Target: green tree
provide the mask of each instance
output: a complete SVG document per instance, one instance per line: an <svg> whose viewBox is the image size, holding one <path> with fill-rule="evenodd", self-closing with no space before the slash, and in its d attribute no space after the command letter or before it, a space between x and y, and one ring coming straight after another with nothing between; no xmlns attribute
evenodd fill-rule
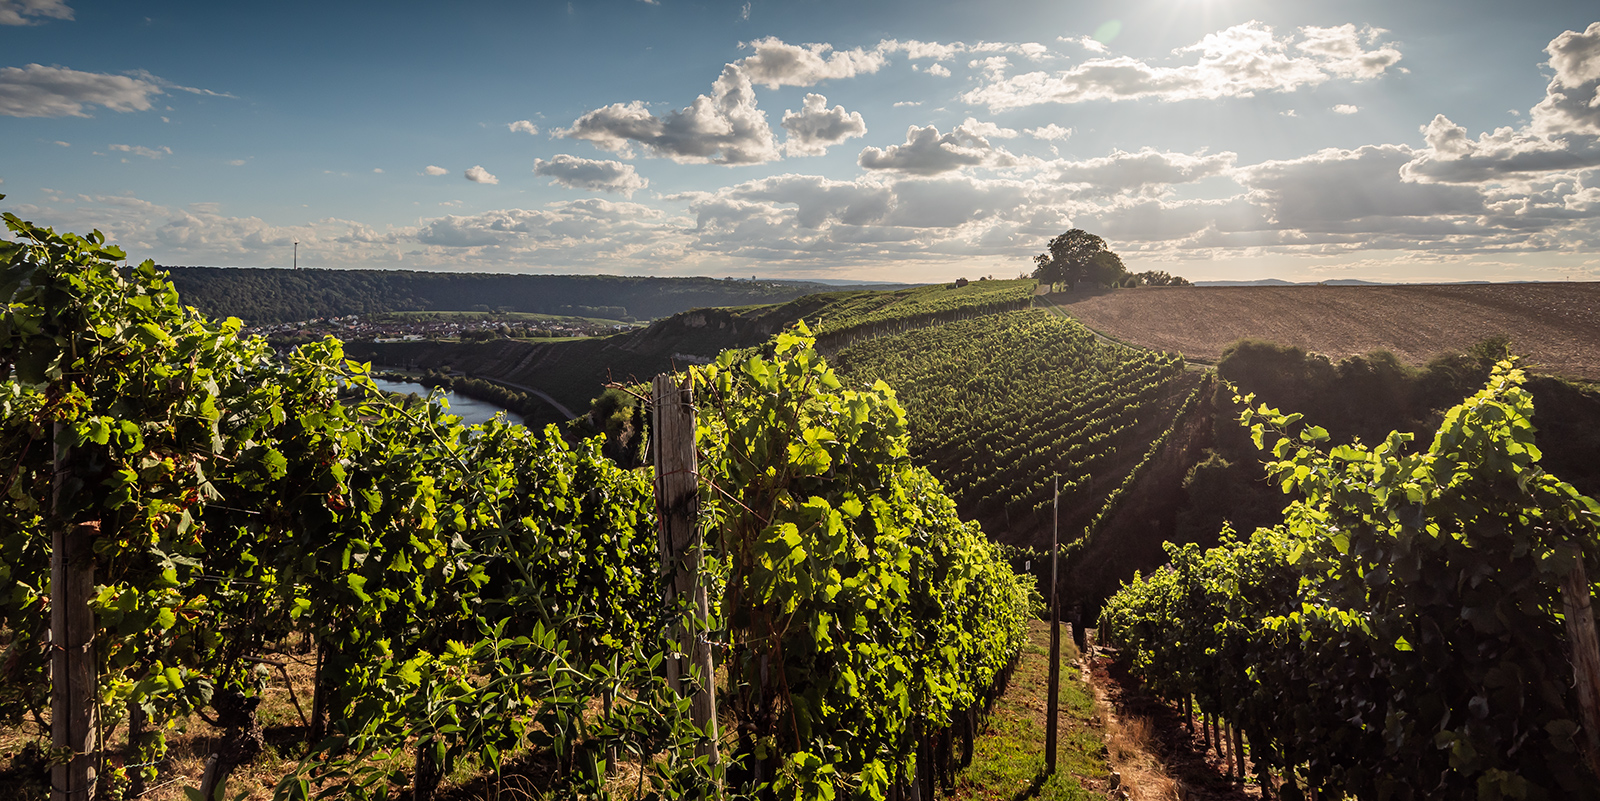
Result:
<svg viewBox="0 0 1600 801"><path fill-rule="evenodd" d="M1074 286L1086 283L1101 286L1110 286L1126 275L1126 270L1119 256L1108 248L1104 239L1080 229L1072 229L1052 239L1047 246L1047 252L1034 256L1036 268L1032 277L1052 283L1065 283Z"/></svg>

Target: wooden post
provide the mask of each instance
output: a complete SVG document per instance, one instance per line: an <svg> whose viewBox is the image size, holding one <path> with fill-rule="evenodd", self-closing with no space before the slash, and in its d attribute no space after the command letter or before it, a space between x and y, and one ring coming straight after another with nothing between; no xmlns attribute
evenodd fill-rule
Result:
<svg viewBox="0 0 1600 801"><path fill-rule="evenodd" d="M86 801L92 797L96 778L97 695L93 643L95 623L89 602L94 593L94 569L93 542L99 532L99 521L73 522L67 519L71 483L78 480L72 473L73 452L64 442L67 424L58 421L53 428L54 465L50 600L52 657L51 662L52 746L70 749L73 758L52 768L52 801Z"/></svg>
<svg viewBox="0 0 1600 801"><path fill-rule="evenodd" d="M1590 769L1596 776L1600 776L1600 644L1597 640L1596 624L1591 603L1591 594L1581 553L1563 582L1562 591L1564 613L1571 649L1580 714L1580 720L1584 733L1583 752Z"/></svg>
<svg viewBox="0 0 1600 801"><path fill-rule="evenodd" d="M1184 711L1187 730L1192 738L1194 731L1193 706L1192 704L1193 696L1187 692L1184 698Z"/></svg>
<svg viewBox="0 0 1600 801"><path fill-rule="evenodd" d="M1056 769L1057 757L1057 730L1060 671L1060 624L1058 582L1058 571L1059 477L1056 477L1054 487L1051 568L1051 583L1049 599L1049 611L1051 622L1049 678L1047 698L1047 728L1046 735L1045 776L1053 775Z"/></svg>
<svg viewBox="0 0 1600 801"><path fill-rule="evenodd" d="M1239 782L1242 786L1246 780L1246 763L1243 745L1243 739L1242 732L1236 724L1233 728L1233 743L1232 743Z"/></svg>
<svg viewBox="0 0 1600 801"><path fill-rule="evenodd" d="M692 665L701 673L694 690L691 712L693 723L707 735L697 748L698 756L708 756L712 765L720 763L712 654L704 628L710 616L706 587L699 581L702 547L698 527L698 463L695 445L696 420L690 376L685 375L680 386L671 374L657 375L653 382L654 424L651 440L655 458L658 541L663 577L663 596L670 609L677 608L683 598L695 618L692 628L678 627L679 642L688 650L686 662L674 657L666 660L667 677L672 687L681 694L685 691L683 680Z"/></svg>

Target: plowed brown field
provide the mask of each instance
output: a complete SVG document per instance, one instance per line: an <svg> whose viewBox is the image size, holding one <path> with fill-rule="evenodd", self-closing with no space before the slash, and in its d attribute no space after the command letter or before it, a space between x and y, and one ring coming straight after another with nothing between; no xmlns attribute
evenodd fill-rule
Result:
<svg viewBox="0 0 1600 801"><path fill-rule="evenodd" d="M1243 338L1255 338L1323 353L1336 359L1384 348L1410 364L1420 365L1443 353L1459 351L1489 336L1506 335L1526 366L1541 372L1600 381L1600 282L1569 283L1437 285L1205 287L1146 288L1050 295L1048 301L1103 335L1140 346L1179 352L1194 360L1215 362L1227 346Z"/></svg>

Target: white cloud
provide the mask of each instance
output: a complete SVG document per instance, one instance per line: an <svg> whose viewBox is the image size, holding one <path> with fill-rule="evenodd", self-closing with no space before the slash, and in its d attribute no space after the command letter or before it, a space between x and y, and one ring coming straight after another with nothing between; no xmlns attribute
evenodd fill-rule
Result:
<svg viewBox="0 0 1600 801"><path fill-rule="evenodd" d="M163 146L156 148L150 148L142 146L131 146L123 144L112 144L108 146L108 150L126 153L150 159L160 159L167 155L173 155L170 147Z"/></svg>
<svg viewBox="0 0 1600 801"><path fill-rule="evenodd" d="M948 68L939 63L930 64L924 71L928 74L938 77L950 77L952 73Z"/></svg>
<svg viewBox="0 0 1600 801"><path fill-rule="evenodd" d="M227 164L231 166L242 166L246 164L248 160L246 159L234 159L228 161Z"/></svg>
<svg viewBox="0 0 1600 801"><path fill-rule="evenodd" d="M1583 182L1579 171L1600 166L1600 21L1581 34L1570 30L1559 35L1547 45L1548 64L1553 73L1544 98L1530 111L1528 123L1521 128L1501 127L1472 139L1467 130L1440 113L1421 129L1427 146L1401 171L1411 181L1458 183L1560 181L1575 187Z"/></svg>
<svg viewBox="0 0 1600 801"><path fill-rule="evenodd" d="M1134 153L1115 151L1109 156L1078 161L1049 162L1039 168L1059 183L1079 185L1092 194L1107 195L1192 182L1227 173L1233 166L1237 157L1235 153L1191 154L1164 152L1146 148Z"/></svg>
<svg viewBox="0 0 1600 801"><path fill-rule="evenodd" d="M1036 139L1051 141L1068 139L1073 133L1074 129L1064 128L1054 123L1051 123L1045 126L1023 130L1030 136Z"/></svg>
<svg viewBox="0 0 1600 801"><path fill-rule="evenodd" d="M743 44L755 53L736 63L753 83L773 90L782 86L811 86L823 80L847 78L876 72L887 62L881 50L868 51L858 48L846 51L834 51L831 45L825 43L790 45L775 37L769 37Z"/></svg>
<svg viewBox="0 0 1600 801"><path fill-rule="evenodd" d="M641 144L652 154L683 163L756 164L774 160L780 156L769 124L757 105L751 81L737 64L728 64L714 85L710 96L700 95L690 107L658 117L649 111L641 101L615 104L588 112L567 128L555 131L557 136L588 141L600 149L631 157L633 143Z"/></svg>
<svg viewBox="0 0 1600 801"><path fill-rule="evenodd" d="M485 184L498 184L498 178L490 173L480 165L476 165L464 171L464 177L468 180L476 183Z"/></svg>
<svg viewBox="0 0 1600 801"><path fill-rule="evenodd" d="M424 168L424 173L429 176L439 176L448 174L449 170L435 165L429 165Z"/></svg>
<svg viewBox="0 0 1600 801"><path fill-rule="evenodd" d="M1352 25L1329 28L1301 27L1299 40L1275 36L1268 25L1254 21L1209 34L1199 43L1176 50L1177 54L1198 53L1197 63L1172 67L1158 66L1129 57L1095 58L1059 73L1032 72L1007 78L991 68L989 82L963 95L965 102L986 105L993 111L1050 103L1151 99L1167 102L1228 97L1248 97L1263 91L1288 91L1322 83L1334 77L1359 80L1376 77L1400 60L1401 54L1393 45L1375 43L1376 29L1358 30Z"/></svg>
<svg viewBox="0 0 1600 801"><path fill-rule="evenodd" d="M152 107L151 96L163 94L159 79L78 71L60 67L47 67L37 64L29 64L22 68L0 67L0 115L19 117L36 117L89 116L84 107L98 105L117 112L146 111Z"/></svg>
<svg viewBox="0 0 1600 801"><path fill-rule="evenodd" d="M1076 37L1069 37L1063 36L1057 37L1057 41L1065 43L1075 44L1093 52L1102 54L1110 52L1108 46L1088 35L1083 35Z"/></svg>
<svg viewBox="0 0 1600 801"><path fill-rule="evenodd" d="M1021 135L1015 129L1003 128L992 122L980 121L969 115L959 127L970 132L974 135L988 139L995 138L1007 139L1015 138Z"/></svg>
<svg viewBox="0 0 1600 801"><path fill-rule="evenodd" d="M60 140L57 140L52 143L62 147L69 147L72 145L68 142Z"/></svg>
<svg viewBox="0 0 1600 801"><path fill-rule="evenodd" d="M786 110L780 124L788 134L784 146L786 154L793 156L814 156L824 154L828 147L841 143L848 139L864 136L867 131L862 115L858 112L847 112L841 104L829 109L825 95L809 93L805 96L801 111Z"/></svg>
<svg viewBox="0 0 1600 801"><path fill-rule="evenodd" d="M383 174L384 170L381 168L375 168L371 171L375 174Z"/></svg>
<svg viewBox="0 0 1600 801"><path fill-rule="evenodd" d="M1330 108L1335 113L1343 115L1352 115L1359 112L1359 107L1349 104L1337 104Z"/></svg>
<svg viewBox="0 0 1600 801"><path fill-rule="evenodd" d="M22 25L39 24L45 19L74 20L74 13L64 0L0 0L0 25L18 26Z"/></svg>
<svg viewBox="0 0 1600 801"><path fill-rule="evenodd" d="M592 160L559 153L550 160L536 159L533 171L536 175L552 177L552 184L569 188L620 193L630 198L634 192L648 186L649 180L639 176L632 165L610 160Z"/></svg>
<svg viewBox="0 0 1600 801"><path fill-rule="evenodd" d="M1594 22L1582 33L1565 31L1550 42L1546 49L1550 57L1548 63L1554 74L1547 88L1546 98L1531 110L1530 116L1535 130L1544 135L1575 133L1600 136L1600 22Z"/></svg>
<svg viewBox="0 0 1600 801"><path fill-rule="evenodd" d="M895 108L903 107L914 107L922 105L924 101L897 101L892 104Z"/></svg>
<svg viewBox="0 0 1600 801"><path fill-rule="evenodd" d="M922 42L914 39L903 42L895 40L882 40L874 50L888 54L903 52L911 60L931 59L937 61L950 60L966 49L965 45L959 42L949 44Z"/></svg>
<svg viewBox="0 0 1600 801"><path fill-rule="evenodd" d="M871 170L885 170L917 175L933 175L972 166L1006 164L1011 157L1002 150L997 150L982 136L962 125L942 136L935 125L925 127L909 126L905 143L883 149L868 147L862 150L858 158L859 166Z"/></svg>
<svg viewBox="0 0 1600 801"><path fill-rule="evenodd" d="M539 129L537 125L528 120L519 120L507 124L508 129L512 132L523 132L531 135L535 135L539 133Z"/></svg>

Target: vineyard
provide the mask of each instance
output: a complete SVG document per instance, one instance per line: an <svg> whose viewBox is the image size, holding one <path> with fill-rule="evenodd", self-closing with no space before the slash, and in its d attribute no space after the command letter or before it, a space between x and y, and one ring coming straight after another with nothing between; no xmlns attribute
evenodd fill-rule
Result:
<svg viewBox="0 0 1600 801"><path fill-rule="evenodd" d="M944 482L962 511L996 527L1025 531L1048 525L1053 483L1059 476L1064 518L1085 523L1132 474L1134 466L1170 425L1195 384L1180 357L1105 343L1077 323L1037 311L1011 311L864 341L841 350L836 358L842 372L859 381L885 380L897 389L916 435L911 455Z"/></svg>
<svg viewBox="0 0 1600 801"><path fill-rule="evenodd" d="M830 348L839 348L863 337L893 334L934 323L954 321L1029 307L1036 282L1030 278L998 281L983 280L960 286L933 285L891 292L860 293L842 298L817 311L814 316L822 321L817 331L819 342Z"/></svg>
<svg viewBox="0 0 1600 801"><path fill-rule="evenodd" d="M58 235L6 215L16 241L0 243L8 303L0 334L0 361L7 370L0 442L7 478L0 555L6 663L0 678L0 723L48 738L27 781L72 798L129 798L162 780L167 734L176 722L200 715L224 730L197 794L221 798L230 772L264 748L256 715L272 656L305 641L318 656L307 738L275 790L279 798L427 798L456 765L469 760L493 775L516 750L548 761L559 794L606 795L620 761L639 766L642 796L926 797L957 733L970 731L1021 645L1039 595L910 457L906 416L887 385L847 390L803 329L777 337L765 355L724 358L680 374L702 409L693 436L697 549L665 561L655 534L663 510L651 469L623 470L600 455L598 440L570 446L551 428L539 433L497 422L468 428L433 404L407 407L382 394L331 338L279 357L258 338L240 338L238 320L214 322L183 306L170 282L149 263L123 269L124 253L95 236ZM712 599L705 610L665 589L682 563ZM663 670L684 652L714 651L713 672ZM698 725L689 694L720 700L722 727Z"/></svg>
<svg viewBox="0 0 1600 801"><path fill-rule="evenodd" d="M1580 799L1600 797L1600 712L1596 706L1600 680L1589 579L1600 562L1600 505L1542 469L1533 439L1533 401L1520 370L1507 360L1496 367L1487 387L1448 412L1428 449L1413 453L1409 434L1391 434L1382 444L1326 447L1327 431L1244 398L1241 421L1269 456L1268 473L1285 490L1301 497L1286 510L1281 524L1239 539L1228 532L1215 550L1169 546L1171 563L1128 586L1105 606L1100 629L1146 683L1178 704L1241 731L1262 787L1278 786L1283 797Z"/></svg>

